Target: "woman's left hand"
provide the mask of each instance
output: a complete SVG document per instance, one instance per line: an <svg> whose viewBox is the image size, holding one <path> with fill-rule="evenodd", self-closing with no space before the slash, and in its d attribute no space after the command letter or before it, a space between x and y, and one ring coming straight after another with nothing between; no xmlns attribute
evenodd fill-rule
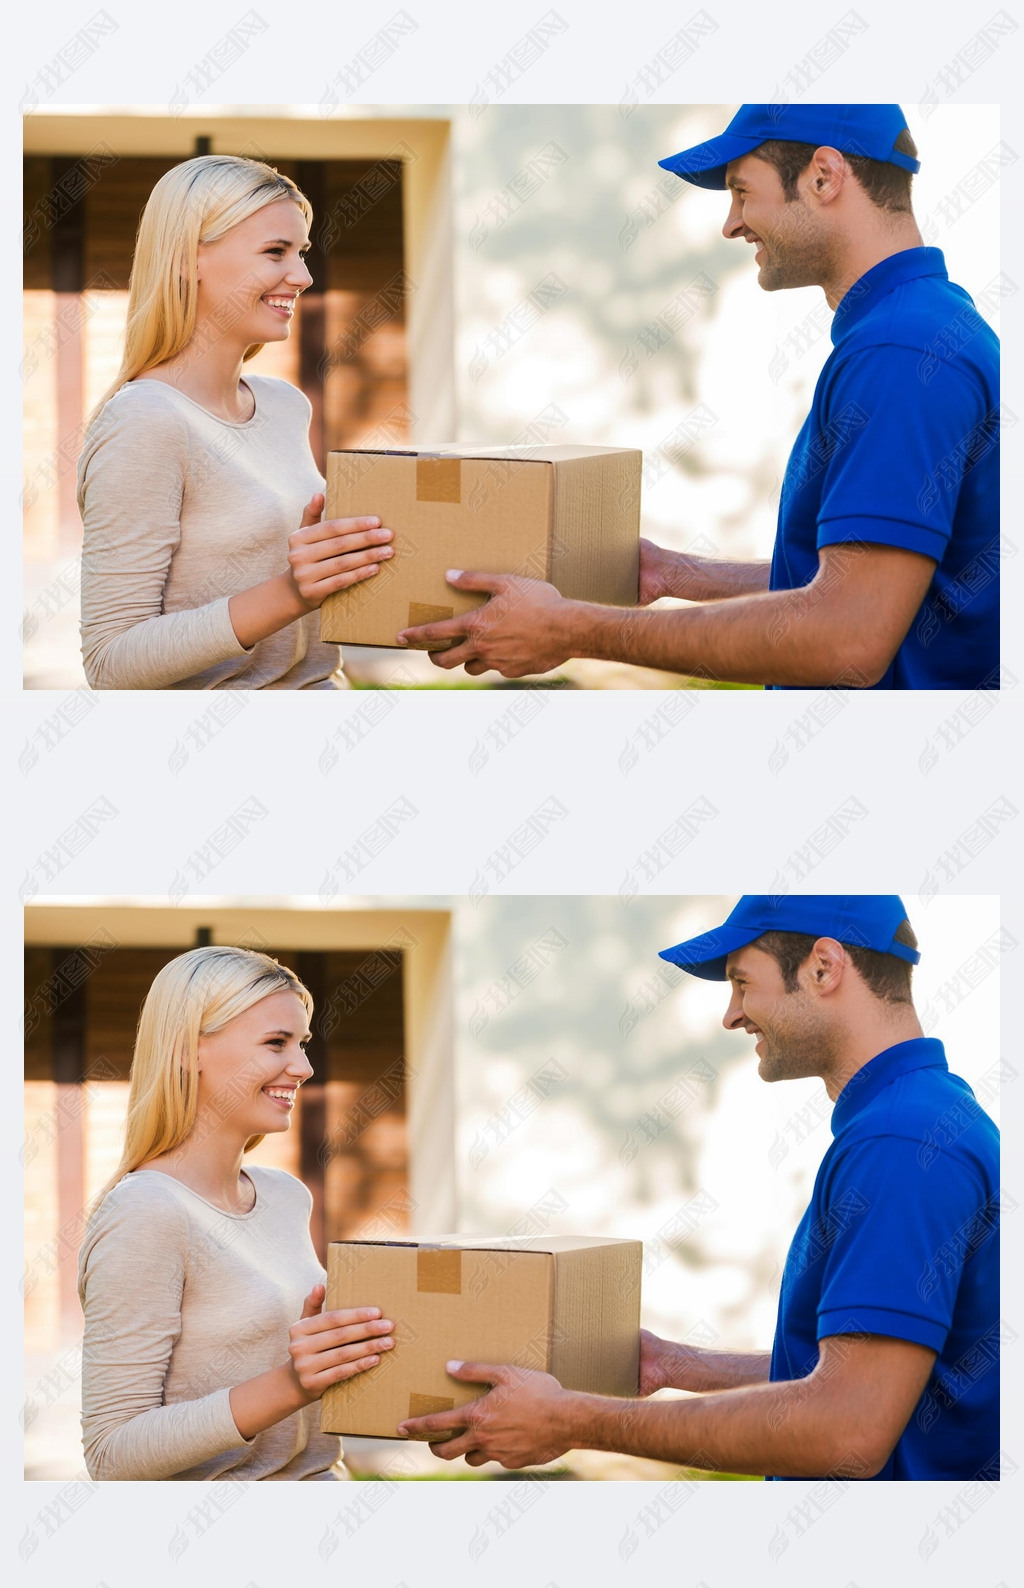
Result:
<svg viewBox="0 0 1024 1588"><path fill-rule="evenodd" d="M379 1308L354 1308L323 1312L325 1286L319 1284L314 1286L304 1302L300 1320L291 1326L289 1350L292 1370L307 1402L317 1400L330 1385L354 1376L376 1365L382 1353L393 1348L392 1321L381 1317Z"/></svg>
<svg viewBox="0 0 1024 1588"><path fill-rule="evenodd" d="M303 511L300 527L289 536L288 560L292 579L300 597L310 611L317 609L329 594L372 577L379 571L380 563L392 557L392 530L382 527L377 517L355 517L321 521L325 500L322 493L316 493Z"/></svg>

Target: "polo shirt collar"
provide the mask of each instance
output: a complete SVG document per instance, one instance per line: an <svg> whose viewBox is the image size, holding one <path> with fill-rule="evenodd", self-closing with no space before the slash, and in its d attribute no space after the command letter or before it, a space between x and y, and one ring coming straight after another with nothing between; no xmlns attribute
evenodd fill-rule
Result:
<svg viewBox="0 0 1024 1588"><path fill-rule="evenodd" d="M848 334L879 299L907 281L924 277L948 278L942 250L932 247L916 247L901 251L881 261L853 283L836 308L831 328L831 340L835 346Z"/></svg>
<svg viewBox="0 0 1024 1588"><path fill-rule="evenodd" d="M916 1038L894 1045L877 1055L854 1074L840 1093L835 1103L831 1119L832 1135L836 1136L855 1116L885 1088L902 1075L916 1070L930 1068L946 1071L948 1067L942 1042L933 1038Z"/></svg>

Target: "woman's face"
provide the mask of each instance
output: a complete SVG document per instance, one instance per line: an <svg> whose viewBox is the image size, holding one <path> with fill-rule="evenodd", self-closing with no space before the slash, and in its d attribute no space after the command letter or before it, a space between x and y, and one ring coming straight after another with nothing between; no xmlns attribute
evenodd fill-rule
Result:
<svg viewBox="0 0 1024 1588"><path fill-rule="evenodd" d="M314 1073L304 1050L310 1037L305 1008L297 995L285 988L262 999L214 1033L200 1037L198 1051L199 1078L197 1123L206 1128L229 1125L245 1137L288 1129L298 1087Z"/></svg>
<svg viewBox="0 0 1024 1588"><path fill-rule="evenodd" d="M289 199L279 199L262 208L214 242L198 246L197 330L208 320L219 336L227 336L245 346L287 339L298 295L313 281L303 258L309 247L307 226L298 204Z"/></svg>

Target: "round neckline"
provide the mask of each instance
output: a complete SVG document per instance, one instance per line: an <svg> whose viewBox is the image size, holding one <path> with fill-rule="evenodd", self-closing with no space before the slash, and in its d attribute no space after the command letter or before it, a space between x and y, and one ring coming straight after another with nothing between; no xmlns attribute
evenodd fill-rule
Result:
<svg viewBox="0 0 1024 1588"><path fill-rule="evenodd" d="M252 1207L244 1212L235 1212L213 1203L182 1181L162 1170L150 1169L139 1169L131 1172L129 1176L143 1174L155 1174L179 1187L220 1215L235 1219L244 1220L253 1217L260 1207L259 1193L256 1184L248 1170L242 1168L241 1172L253 1187L254 1199Z"/></svg>
<svg viewBox="0 0 1024 1588"><path fill-rule="evenodd" d="M250 394L253 400L253 412L246 421L231 421L209 410L171 383L163 380L143 376L125 384L138 384L143 380L171 391L207 416L229 428L242 429L246 428L254 423L259 413L258 400L255 391L246 379L240 377L240 383Z"/></svg>

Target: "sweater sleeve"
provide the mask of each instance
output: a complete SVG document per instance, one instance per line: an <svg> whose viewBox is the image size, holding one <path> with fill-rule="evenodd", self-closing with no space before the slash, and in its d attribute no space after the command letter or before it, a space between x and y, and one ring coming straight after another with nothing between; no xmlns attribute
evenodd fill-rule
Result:
<svg viewBox="0 0 1024 1588"><path fill-rule="evenodd" d="M188 1262L189 1236L187 1215L168 1189L122 1185L109 1192L92 1220L80 1255L79 1292L85 1317L82 1373L83 1439L87 1472L96 1480L157 1480L170 1478L224 1452L252 1445L239 1434L231 1413L228 1387L193 1400L164 1406L163 1387L169 1361L181 1327L181 1300Z"/></svg>
<svg viewBox="0 0 1024 1588"><path fill-rule="evenodd" d="M88 684L97 689L163 689L223 661L249 654L236 637L229 618L227 596L190 610L166 614L161 609L169 566L180 539L180 512L188 465L188 441L185 421L158 397L125 388L107 403L90 433L79 466L78 500L84 527L81 580L83 661Z"/></svg>

